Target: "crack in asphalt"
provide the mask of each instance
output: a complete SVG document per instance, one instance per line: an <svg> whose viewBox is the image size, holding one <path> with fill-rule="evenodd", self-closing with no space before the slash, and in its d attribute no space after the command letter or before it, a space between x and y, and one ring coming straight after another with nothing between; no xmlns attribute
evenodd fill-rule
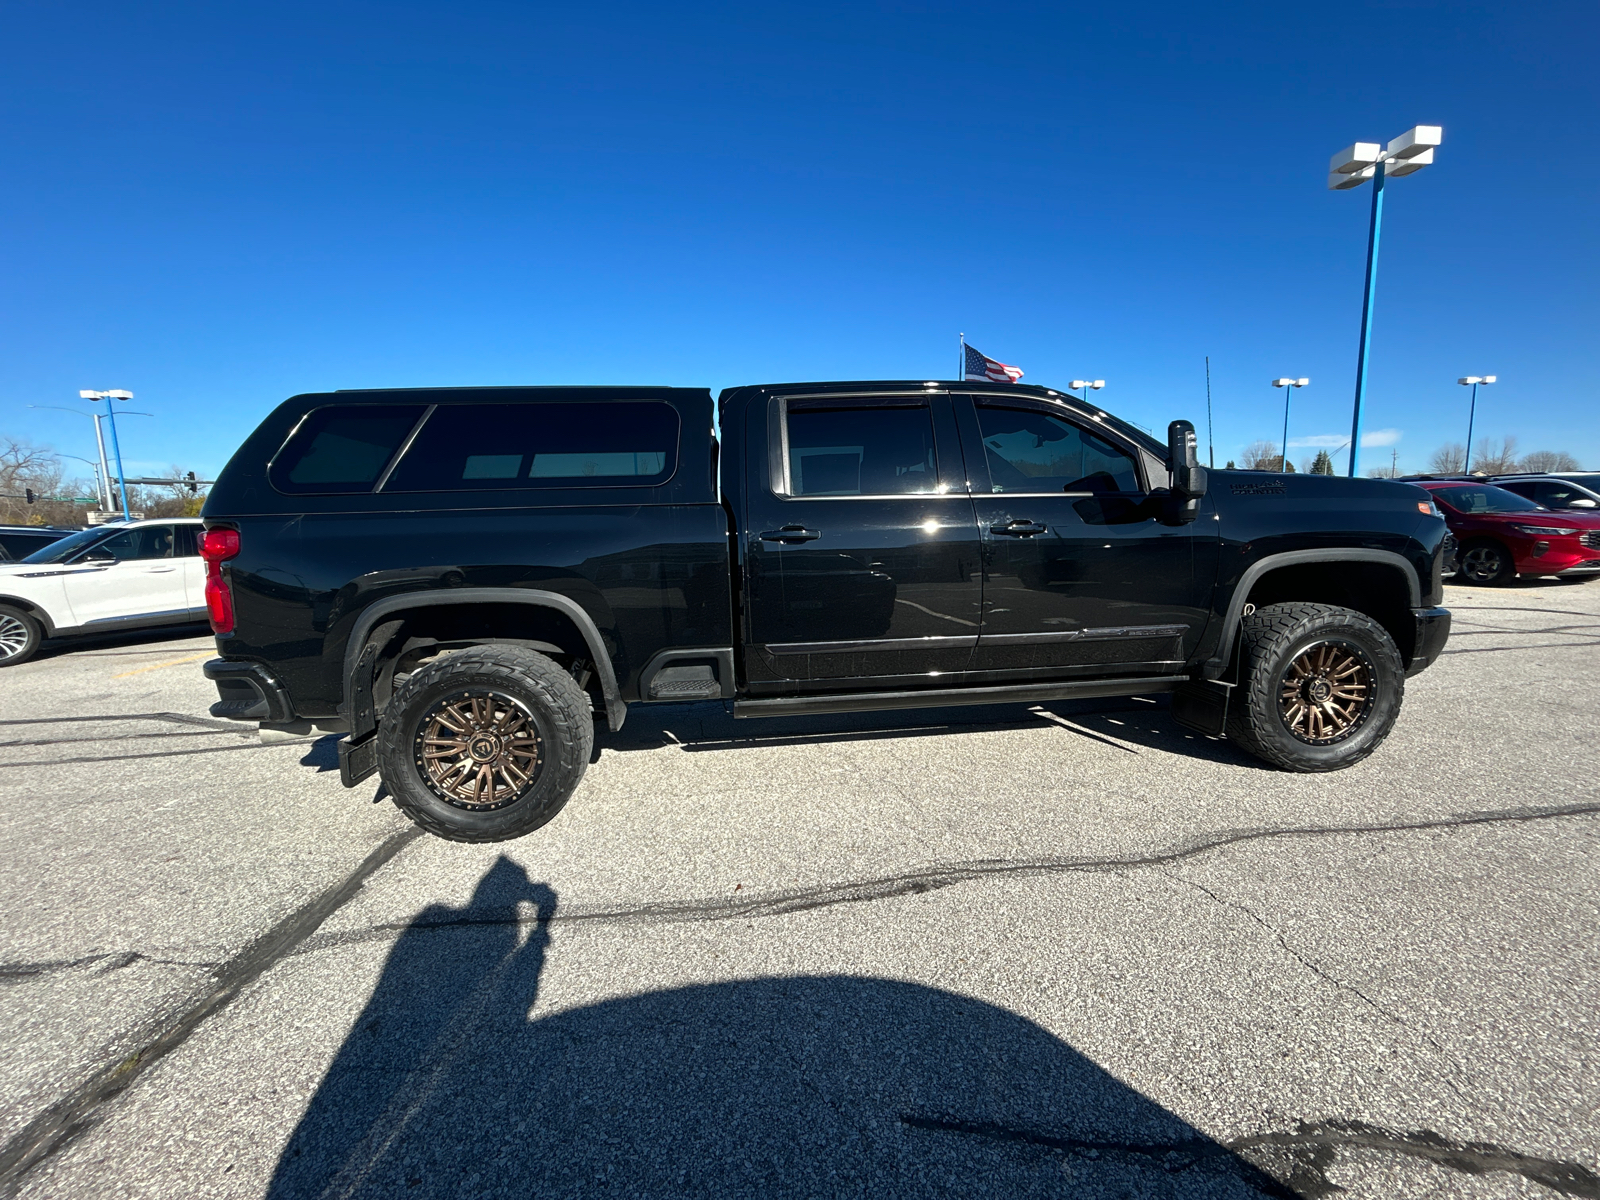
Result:
<svg viewBox="0 0 1600 1200"><path fill-rule="evenodd" d="M1248 906L1220 895L1212 889L1175 871L1162 873L1205 894L1218 905L1243 914L1275 939L1284 952L1315 976L1338 990L1349 992L1393 1024L1414 1034L1470 1084L1468 1073L1456 1057L1443 1045L1425 1031L1417 1028L1397 1013L1380 1003L1357 986L1332 974L1291 946L1283 933ZM1475 1107L1475 1102L1452 1081L1446 1077L1443 1081L1464 1103Z"/></svg>
<svg viewBox="0 0 1600 1200"><path fill-rule="evenodd" d="M1343 1190L1327 1174L1342 1150L1373 1150L1417 1159L1467 1174L1511 1173L1579 1200L1600 1200L1600 1175L1573 1159L1555 1159L1525 1154L1492 1143L1454 1141L1430 1130L1398 1131L1355 1120L1331 1119L1313 1123L1300 1122L1294 1131L1269 1131L1220 1142L1198 1137L1151 1143L1124 1142L1078 1138L1022 1128L924 1114L901 1114L900 1122L910 1128L931 1132L953 1133L1033 1146L1093 1158L1108 1154L1154 1159L1170 1172L1182 1171L1203 1161L1230 1165L1240 1174L1235 1156L1271 1177L1268 1183L1245 1177L1265 1195L1321 1200Z"/></svg>
<svg viewBox="0 0 1600 1200"><path fill-rule="evenodd" d="M206 1020L227 1006L242 990L294 950L341 907L357 895L368 878L424 833L414 826L389 834L350 874L274 924L216 970L213 985L187 1006L153 1022L133 1053L108 1064L39 1115L0 1148L0 1197L13 1195L24 1176L99 1122L102 1110L141 1077L151 1066L182 1045Z"/></svg>
<svg viewBox="0 0 1600 1200"><path fill-rule="evenodd" d="M436 930L540 923L659 924L775 917L841 905L862 903L931 892L966 882L988 878L1081 873L1108 873L1164 867L1214 851L1244 843L1296 838L1399 834L1600 815L1600 802L1590 803L1467 814L1436 820L1373 825L1289 827L1232 831L1202 837L1168 851L1143 856L1017 860L981 860L862 880L780 891L750 898L665 902L610 909L569 909L549 918L525 916L516 911L427 923L387 922L364 929L309 937L295 953L299 955L390 938L407 929Z"/></svg>
<svg viewBox="0 0 1600 1200"><path fill-rule="evenodd" d="M241 730L241 723L197 717L168 711L146 713L124 714L83 715L64 717L24 718L0 720L0 726L10 726L120 721L158 720L191 725L196 725L218 730L237 732Z"/></svg>
<svg viewBox="0 0 1600 1200"><path fill-rule="evenodd" d="M253 731L236 730L186 729L139 733L94 735L83 737L66 737L0 742L0 749L94 743L98 742L203 737L230 735L238 737L253 737Z"/></svg>
<svg viewBox="0 0 1600 1200"><path fill-rule="evenodd" d="M100 965L99 975L131 966L139 962L157 965L196 967L215 969L222 965L217 962L161 958L135 951L117 951L96 953L69 960L49 960L33 962L0 963L0 986L15 984L58 972Z"/></svg>
<svg viewBox="0 0 1600 1200"><path fill-rule="evenodd" d="M1572 630L1586 631L1600 629L1600 624L1569 625L1532 629L1521 629L1488 625L1481 625L1471 622L1460 622L1460 624L1474 626L1469 629L1459 630L1452 625L1451 637L1481 636L1493 633L1520 635L1549 634L1565 634Z"/></svg>
<svg viewBox="0 0 1600 1200"><path fill-rule="evenodd" d="M284 747L304 747L319 739L315 735L291 740L268 742L251 742L235 745L211 746L188 749L114 755L82 756L52 759L18 759L0 764L10 768L37 767L161 758L225 752L257 750Z"/></svg>
<svg viewBox="0 0 1600 1200"><path fill-rule="evenodd" d="M1588 641L1577 641L1569 643L1551 643L1520 646L1511 646L1468 648L1441 651L1441 655L1490 653L1495 652L1522 652L1535 649L1556 648L1583 648L1600 645L1600 639Z"/></svg>

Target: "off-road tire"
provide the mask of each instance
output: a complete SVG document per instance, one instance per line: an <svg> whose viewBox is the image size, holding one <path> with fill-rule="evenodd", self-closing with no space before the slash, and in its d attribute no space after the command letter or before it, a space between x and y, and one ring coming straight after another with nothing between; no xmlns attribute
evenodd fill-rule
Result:
<svg viewBox="0 0 1600 1200"><path fill-rule="evenodd" d="M8 605L0 605L0 667L15 666L27 661L36 654L44 639L43 629L39 621L28 613Z"/></svg>
<svg viewBox="0 0 1600 1200"><path fill-rule="evenodd" d="M1405 678L1403 662L1390 634L1372 618L1348 608L1299 602L1266 605L1243 619L1240 634L1240 681L1230 700L1226 731L1228 739L1252 755L1288 771L1307 773L1340 770L1364 759L1380 745L1392 729L1403 700ZM1367 679L1367 699L1348 729L1317 745L1291 730L1285 707L1294 703L1284 699L1294 665L1314 660L1328 646L1327 653L1360 664L1355 679Z"/></svg>
<svg viewBox="0 0 1600 1200"><path fill-rule="evenodd" d="M385 711L379 733L379 773L398 807L424 830L445 839L462 842L493 842L521 837L551 820L567 802L587 769L594 737L590 700L571 675L550 658L522 647L493 646L468 649L441 657L413 672L396 690ZM519 791L508 781L509 797L496 803L496 776L491 770L483 804L456 794L430 777L423 763L430 731L446 703L469 703L471 697L485 697L479 703L514 704L537 737L538 754L528 782Z"/></svg>
<svg viewBox="0 0 1600 1200"><path fill-rule="evenodd" d="M1513 556L1507 549L1496 541L1482 540L1465 544L1458 553L1458 582L1480 586L1505 586L1517 578Z"/></svg>

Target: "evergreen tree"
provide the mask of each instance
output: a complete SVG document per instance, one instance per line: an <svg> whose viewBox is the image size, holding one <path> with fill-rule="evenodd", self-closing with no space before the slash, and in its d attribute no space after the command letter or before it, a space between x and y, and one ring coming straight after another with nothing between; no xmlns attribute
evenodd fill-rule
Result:
<svg viewBox="0 0 1600 1200"><path fill-rule="evenodd" d="M1225 467L1228 470L1235 470L1236 468L1234 460L1227 460Z"/></svg>
<svg viewBox="0 0 1600 1200"><path fill-rule="evenodd" d="M1310 473L1331 476L1335 473L1331 457L1326 450L1320 450L1317 455L1310 469Z"/></svg>

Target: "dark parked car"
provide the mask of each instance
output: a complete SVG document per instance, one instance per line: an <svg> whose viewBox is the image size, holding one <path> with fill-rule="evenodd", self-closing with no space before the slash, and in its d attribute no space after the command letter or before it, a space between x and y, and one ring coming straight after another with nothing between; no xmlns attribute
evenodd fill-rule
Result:
<svg viewBox="0 0 1600 1200"><path fill-rule="evenodd" d="M1515 493L1553 511L1568 510L1577 513L1595 514L1600 511L1600 493L1572 480L1555 476L1538 476L1518 475L1494 477L1490 480L1496 486Z"/></svg>
<svg viewBox="0 0 1600 1200"><path fill-rule="evenodd" d="M77 530L38 526L18 526L0 525L0 562L18 562L38 550L74 533Z"/></svg>
<svg viewBox="0 0 1600 1200"><path fill-rule="evenodd" d="M1570 510L1557 513L1499 485L1458 481L1427 481L1418 484L1436 499L1458 544L1459 575L1467 582L1486 585L1506 584L1520 576L1583 576L1600 574L1600 516Z"/></svg>
<svg viewBox="0 0 1600 1200"><path fill-rule="evenodd" d="M1045 387L911 381L750 386L722 393L718 444L709 391L662 388L429 389L300 395L278 407L234 455L205 502L207 598L221 656L205 666L221 692L214 715L349 734L340 747L342 779L351 787L377 770L401 809L434 834L469 842L518 837L552 818L575 788L591 754L594 716L619 729L633 703L720 699L741 717L1171 693L1175 718L1290 771L1329 771L1360 761L1385 739L1399 711L1406 678L1432 663L1449 635L1440 579L1446 524L1423 490L1390 481L1202 470L1191 425L1174 421L1166 445L1109 414Z"/></svg>

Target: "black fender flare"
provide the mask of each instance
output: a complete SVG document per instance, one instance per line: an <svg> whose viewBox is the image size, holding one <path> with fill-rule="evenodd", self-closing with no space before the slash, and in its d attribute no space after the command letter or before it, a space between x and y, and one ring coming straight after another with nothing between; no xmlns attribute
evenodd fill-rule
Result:
<svg viewBox="0 0 1600 1200"><path fill-rule="evenodd" d="M1254 584L1261 576L1274 569L1308 563L1364 562L1385 565L1399 570L1406 582L1411 610L1422 608L1421 584L1413 565L1402 555L1394 551L1362 547L1344 547L1287 551L1268 555L1249 565L1242 574L1231 595L1215 653L1206 662L1202 675L1208 679L1218 679L1227 669L1247 599Z"/></svg>
<svg viewBox="0 0 1600 1200"><path fill-rule="evenodd" d="M572 620L586 642L604 698L609 728L614 731L622 727L626 713L626 705L620 694L614 667L598 628L589 613L571 597L544 589L466 587L446 591L400 594L379 600L362 610L346 643L343 664L344 694L347 713L352 723L351 738L358 740L363 732L356 728L357 671L362 653L373 630L383 619L412 608L481 603L513 603L556 610Z"/></svg>
<svg viewBox="0 0 1600 1200"><path fill-rule="evenodd" d="M39 621L45 638L57 637L57 630L47 611L35 601L0 594L0 604L16 608Z"/></svg>

